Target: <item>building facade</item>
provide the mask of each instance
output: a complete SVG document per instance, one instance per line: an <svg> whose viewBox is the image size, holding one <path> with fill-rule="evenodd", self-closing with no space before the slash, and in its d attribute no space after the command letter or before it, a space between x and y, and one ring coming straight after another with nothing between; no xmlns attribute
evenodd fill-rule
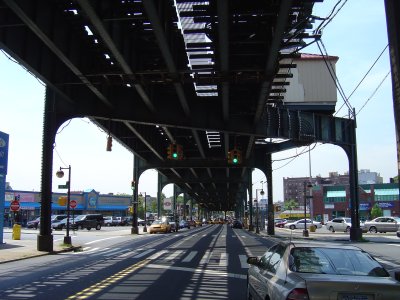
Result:
<svg viewBox="0 0 400 300"><path fill-rule="evenodd" d="M325 186L319 185L313 187L312 200L313 214L316 219L326 221L336 217L351 217L351 200L350 196L349 185ZM384 216L399 216L400 214L399 187L397 183L380 183L382 184L359 185L359 215L361 220L366 220L371 218L371 209L376 205L382 209Z"/></svg>
<svg viewBox="0 0 400 300"><path fill-rule="evenodd" d="M132 196L120 196L109 194L101 194L91 189L80 192L71 192L70 197L71 200L75 200L77 204L75 208L70 210L71 214L80 215L78 214L97 213L101 213L105 215L116 216L126 216L128 213L128 208L132 201ZM32 219L40 215L40 201L41 197L40 192L34 192L15 190L5 190L5 209L4 213L6 227L15 214L10 209L10 205L13 200L18 199L20 206L19 216L22 222L23 223ZM53 193L52 198L52 214L66 214L67 209L65 205L59 205L59 197L65 197L66 193Z"/></svg>

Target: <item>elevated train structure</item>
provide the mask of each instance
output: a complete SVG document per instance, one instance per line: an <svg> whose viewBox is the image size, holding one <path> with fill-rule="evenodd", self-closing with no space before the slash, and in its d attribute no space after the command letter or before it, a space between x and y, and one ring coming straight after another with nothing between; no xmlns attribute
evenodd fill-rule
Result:
<svg viewBox="0 0 400 300"><path fill-rule="evenodd" d="M160 198L162 186L174 182L175 194L184 193L186 199L192 199L205 209L223 211L249 211L251 220L252 204L246 202L247 196L252 200L251 169L258 168L265 173L268 183L269 219L273 220L271 153L320 141L339 145L345 150L349 158L353 199L357 201L357 178L355 120L332 117L334 106L313 104L301 106L289 91L296 67L295 60L301 59L299 52L304 46L320 37L320 32L313 32L313 4L318 0L256 1L219 1L153 0L138 1L50 0L31 1L21 0L0 0L0 47L44 82L46 86L43 138L41 224L37 250L51 251L53 239L50 228L53 146L57 129L70 118L87 117L109 134L108 150L112 150L112 140L117 141L134 154L133 179L134 198L133 203L137 202L139 176L147 169L154 168L159 172L158 189ZM355 227L351 235L354 240L361 236L361 231ZM175 157L167 152L178 145L180 153ZM268 226L268 233L273 234L274 226ZM356 207L351 218L358 219ZM138 226L134 221L132 233Z"/></svg>

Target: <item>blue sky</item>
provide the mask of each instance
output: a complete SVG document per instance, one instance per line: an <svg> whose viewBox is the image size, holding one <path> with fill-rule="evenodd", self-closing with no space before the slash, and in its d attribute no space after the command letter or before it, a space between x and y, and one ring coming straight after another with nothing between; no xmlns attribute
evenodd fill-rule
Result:
<svg viewBox="0 0 400 300"><path fill-rule="evenodd" d="M9 159L7 180L14 189L39 191L41 179L41 157L43 118L44 86L20 66L0 52L0 130L10 135ZM54 173L62 166L72 165L71 190L81 190L92 188L102 193L131 193L130 184L132 177L133 155L114 141L112 153L105 151L107 135L86 119L75 119L64 124L57 134L54 155ZM337 76L348 97L388 43L387 37L384 1L370 0L349 0L323 32L322 39L329 54L340 57L336 66ZM367 102L362 111L357 115L358 161L359 169L368 169L380 173L385 182L397 175L396 147L391 82L389 75L372 98L371 96L390 69L387 49L368 76L350 99L350 103L358 111ZM309 154L302 155L289 163L289 160L277 161L301 152L303 147L292 151L286 151L273 155L273 183L274 201L283 200L283 177L309 176ZM329 172L336 171L342 174L348 171L348 160L342 149L332 145L318 145L311 153L311 175L328 176ZM157 185L156 171L150 170L141 176L139 183L139 191L155 196ZM327 0L314 5L314 14L325 18L338 1ZM255 171L253 177L254 189L264 187L261 183L265 178L261 172ZM53 177L53 191L58 191L58 185L66 183L64 179ZM308 47L301 52L320 54L317 47ZM163 192L169 197L172 193L172 187L166 187ZM342 109L337 116L347 115L347 109ZM338 94L337 109L343 103Z"/></svg>

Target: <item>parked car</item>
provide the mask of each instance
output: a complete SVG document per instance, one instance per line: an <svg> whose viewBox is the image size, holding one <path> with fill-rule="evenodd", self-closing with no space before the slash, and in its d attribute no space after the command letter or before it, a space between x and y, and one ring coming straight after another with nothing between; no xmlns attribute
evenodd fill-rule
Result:
<svg viewBox="0 0 400 300"><path fill-rule="evenodd" d="M119 223L119 219L118 221L117 217L109 216L105 216L104 219L104 226L117 226Z"/></svg>
<svg viewBox="0 0 400 300"><path fill-rule="evenodd" d="M39 225L40 221L40 217L38 217L35 219L27 222L27 223L26 227L28 228L32 228L37 229Z"/></svg>
<svg viewBox="0 0 400 300"><path fill-rule="evenodd" d="M275 223L275 227L284 228L284 225L289 222L288 221L287 219L278 219L280 220L273 222Z"/></svg>
<svg viewBox="0 0 400 300"><path fill-rule="evenodd" d="M192 227L196 227L196 222L193 220L188 220L189 226Z"/></svg>
<svg viewBox="0 0 400 300"><path fill-rule="evenodd" d="M195 220L196 227L197 226L202 226L203 224L201 220Z"/></svg>
<svg viewBox="0 0 400 300"><path fill-rule="evenodd" d="M396 232L397 237L399 237L400 239L400 230Z"/></svg>
<svg viewBox="0 0 400 300"><path fill-rule="evenodd" d="M67 218L64 218L64 219L53 222L51 226L53 230L62 230L67 228ZM72 228L74 218L70 218L69 221L70 228Z"/></svg>
<svg viewBox="0 0 400 300"><path fill-rule="evenodd" d="M363 231L366 232L376 233L379 232L396 232L400 230L400 218L398 217L378 217L374 219L373 220L364 222Z"/></svg>
<svg viewBox="0 0 400 300"><path fill-rule="evenodd" d="M151 234L160 232L167 233L171 232L171 225L168 220L156 220L150 225L149 229L149 233Z"/></svg>
<svg viewBox="0 0 400 300"><path fill-rule="evenodd" d="M304 226L306 222L306 228L309 229L311 225L313 225L317 227L315 228L320 228L322 227L321 223L316 221L312 221L311 219L301 219L293 222L289 222L285 224L284 223L284 228L288 228L292 230L295 229L304 229L305 226Z"/></svg>
<svg viewBox="0 0 400 300"><path fill-rule="evenodd" d="M90 228L94 228L99 231L104 224L104 219L102 214L87 214L85 215L81 215L77 216L74 220L74 224L72 226L73 229L82 229L86 228L88 230L92 229Z"/></svg>
<svg viewBox="0 0 400 300"><path fill-rule="evenodd" d="M185 220L181 220L179 223L179 228L181 229L185 228L190 229L190 227L189 222Z"/></svg>
<svg viewBox="0 0 400 300"><path fill-rule="evenodd" d="M56 221L59 221L68 217L67 216L66 214L62 214L60 215L52 215L51 217L51 221L52 223Z"/></svg>
<svg viewBox="0 0 400 300"><path fill-rule="evenodd" d="M328 230L332 232L338 231L349 232L352 225L351 222L351 218L343 217L337 217L339 218L335 218L327 222L325 225Z"/></svg>
<svg viewBox="0 0 400 300"><path fill-rule="evenodd" d="M395 279L368 253L357 247L348 245L322 244L287 241L276 244L267 250L262 257L249 257L247 261L250 265L247 277L247 299L272 299L276 300L291 299L318 299L322 300L335 299L397 299L400 294L400 282ZM400 272L396 272L395 278L400 278Z"/></svg>
<svg viewBox="0 0 400 300"><path fill-rule="evenodd" d="M231 228L234 228L243 229L243 225L242 222L241 222L238 220L234 220L231 225Z"/></svg>

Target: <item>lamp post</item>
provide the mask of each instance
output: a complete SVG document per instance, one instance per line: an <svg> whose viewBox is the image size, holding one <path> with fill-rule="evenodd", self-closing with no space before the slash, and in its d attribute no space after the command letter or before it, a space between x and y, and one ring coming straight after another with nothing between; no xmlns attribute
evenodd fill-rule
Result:
<svg viewBox="0 0 400 300"><path fill-rule="evenodd" d="M147 232L147 218L146 213L147 209L146 204L147 196L145 191L144 193L144 223L143 232ZM143 197L142 193L140 193L140 196Z"/></svg>
<svg viewBox="0 0 400 300"><path fill-rule="evenodd" d="M304 217L304 226L303 235L304 237L308 237L309 235L309 231L308 233L307 227L306 212L307 198L312 198L312 196L308 196L307 193L307 188L312 188L312 184L309 182L308 184L305 180L304 182Z"/></svg>
<svg viewBox="0 0 400 300"><path fill-rule="evenodd" d="M64 174L63 170L65 169L66 170L67 169L69 173L68 174L68 180L66 184L67 186L67 218L66 231L66 235L64 238L64 244L72 244L70 234L69 236L70 222L70 193L71 173L71 166L69 165L69 166L64 168L62 167L56 172L56 176L59 178L63 178Z"/></svg>
<svg viewBox="0 0 400 300"><path fill-rule="evenodd" d="M258 195L258 191L260 191L260 195L263 196L265 194L263 190L264 189L256 189L256 200L254 200L254 202L256 206L256 233L258 233L260 232L259 223L259 206Z"/></svg>

